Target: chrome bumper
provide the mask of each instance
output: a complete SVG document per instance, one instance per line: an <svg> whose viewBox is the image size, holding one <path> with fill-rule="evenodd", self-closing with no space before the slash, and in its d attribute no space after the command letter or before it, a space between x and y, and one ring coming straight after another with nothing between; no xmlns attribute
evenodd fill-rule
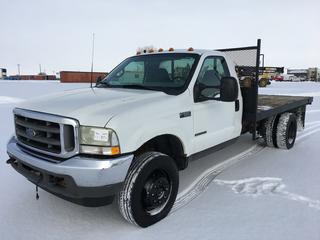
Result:
<svg viewBox="0 0 320 240"><path fill-rule="evenodd" d="M76 185L80 187L98 187L120 183L124 181L133 158L133 155L122 156L117 158L104 160L84 157L80 156L76 156L58 163L53 163L29 154L24 151L18 146L15 138L13 136L7 145L7 152L9 156L35 168L44 170L52 173L69 176L73 179Z"/></svg>

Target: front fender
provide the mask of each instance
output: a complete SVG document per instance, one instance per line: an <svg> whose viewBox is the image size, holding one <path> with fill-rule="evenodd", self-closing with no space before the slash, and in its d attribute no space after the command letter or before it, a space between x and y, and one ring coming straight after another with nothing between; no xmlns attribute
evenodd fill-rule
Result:
<svg viewBox="0 0 320 240"><path fill-rule="evenodd" d="M129 153L135 151L148 141L158 136L168 134L176 136L181 142L183 146L184 152L187 155L191 154L193 126L193 122L191 117L185 118L179 118L178 114L174 114L174 116L168 117L170 116L163 117L160 119L150 119L142 118L136 121L122 121L118 120L110 121L107 126L115 130L119 138L121 151L123 153Z"/></svg>

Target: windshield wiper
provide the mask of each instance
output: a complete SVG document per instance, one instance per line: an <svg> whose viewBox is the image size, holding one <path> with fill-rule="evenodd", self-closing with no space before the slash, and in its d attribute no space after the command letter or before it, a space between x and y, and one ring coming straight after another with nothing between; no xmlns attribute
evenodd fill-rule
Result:
<svg viewBox="0 0 320 240"><path fill-rule="evenodd" d="M120 88L137 89L147 90L156 91L161 91L167 94L169 94L166 90L162 88L158 88L149 86L145 86L140 84L136 84L118 85L112 85L107 82L100 82L97 86L97 87L104 86L102 87L115 88Z"/></svg>
<svg viewBox="0 0 320 240"><path fill-rule="evenodd" d="M146 86L138 84L129 84L127 85L120 85L120 87L125 88L140 89L146 90L159 91L164 91L161 89L149 86Z"/></svg>
<svg viewBox="0 0 320 240"><path fill-rule="evenodd" d="M113 86L108 83L109 82L104 82L103 81L99 82L96 86L97 87L104 86L108 87L112 87Z"/></svg>

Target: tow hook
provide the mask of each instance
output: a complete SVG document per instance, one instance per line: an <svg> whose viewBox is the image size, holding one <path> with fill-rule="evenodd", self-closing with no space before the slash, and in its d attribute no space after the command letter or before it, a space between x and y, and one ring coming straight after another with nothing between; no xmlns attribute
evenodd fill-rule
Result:
<svg viewBox="0 0 320 240"><path fill-rule="evenodd" d="M8 164L13 164L16 160L14 158L10 158L5 162Z"/></svg>

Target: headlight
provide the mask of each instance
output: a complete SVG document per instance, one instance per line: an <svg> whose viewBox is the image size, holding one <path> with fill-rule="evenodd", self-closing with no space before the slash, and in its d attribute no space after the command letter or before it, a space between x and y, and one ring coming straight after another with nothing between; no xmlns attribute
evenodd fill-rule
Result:
<svg viewBox="0 0 320 240"><path fill-rule="evenodd" d="M111 129L93 127L81 126L80 129L80 152L83 153L87 154L110 155L115 155L120 154L119 140L115 132Z"/></svg>

